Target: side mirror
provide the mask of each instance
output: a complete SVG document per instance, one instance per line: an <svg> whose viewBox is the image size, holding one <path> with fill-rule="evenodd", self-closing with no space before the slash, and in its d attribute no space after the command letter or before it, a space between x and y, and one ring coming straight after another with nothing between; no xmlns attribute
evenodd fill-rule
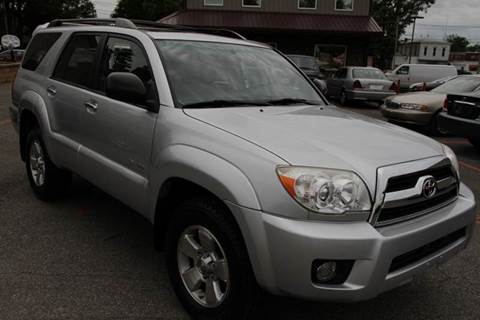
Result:
<svg viewBox="0 0 480 320"><path fill-rule="evenodd" d="M108 75L106 82L106 95L111 98L128 103L139 105L146 105L146 95L147 91L141 79L136 75L132 73L124 72L113 72Z"/></svg>

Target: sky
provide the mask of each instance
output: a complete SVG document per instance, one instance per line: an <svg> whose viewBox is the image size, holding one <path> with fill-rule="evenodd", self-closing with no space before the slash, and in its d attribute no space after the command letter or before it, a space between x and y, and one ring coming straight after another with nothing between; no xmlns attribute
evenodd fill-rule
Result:
<svg viewBox="0 0 480 320"><path fill-rule="evenodd" d="M418 21L415 38L421 38L444 39L446 35L453 34L457 34L468 38L473 43L480 43L480 0L436 0L436 3L429 9L427 13L421 13L420 15L426 18ZM92 0L96 8L98 17L104 18L109 17L118 0ZM411 37L412 28L409 28L405 36Z"/></svg>
<svg viewBox="0 0 480 320"><path fill-rule="evenodd" d="M117 0L91 0L94 4L97 11L97 16L100 18L105 18L109 17L113 10L117 2Z"/></svg>
<svg viewBox="0 0 480 320"><path fill-rule="evenodd" d="M480 43L480 0L436 0L436 3L429 9L427 13L421 13L420 16L424 16L425 19L417 21L416 37L428 37L434 39L444 39L446 35L453 34L457 34L468 38L473 43ZM411 37L411 26L407 31L406 37Z"/></svg>

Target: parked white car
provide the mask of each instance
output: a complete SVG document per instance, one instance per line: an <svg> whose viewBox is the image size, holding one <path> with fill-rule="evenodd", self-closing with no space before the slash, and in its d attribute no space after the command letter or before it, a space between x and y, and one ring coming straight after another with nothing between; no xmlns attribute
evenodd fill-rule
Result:
<svg viewBox="0 0 480 320"><path fill-rule="evenodd" d="M388 79L396 82L400 81L400 87L406 89L410 88L411 85L418 83L430 82L439 79L446 77L452 76L456 76L458 72L455 66L445 65L412 64L411 64L403 64L398 67L390 73L387 74Z"/></svg>

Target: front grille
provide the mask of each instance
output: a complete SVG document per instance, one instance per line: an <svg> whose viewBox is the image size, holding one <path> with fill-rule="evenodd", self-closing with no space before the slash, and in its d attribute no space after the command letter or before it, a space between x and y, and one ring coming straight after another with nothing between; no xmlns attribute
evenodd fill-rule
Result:
<svg viewBox="0 0 480 320"><path fill-rule="evenodd" d="M458 195L458 180L451 165L443 165L428 169L389 178L386 185L384 195L384 202L376 212L372 221L374 225L378 227L412 219L439 209L454 201ZM437 183L437 193L431 198L423 196L423 182L429 177L433 177Z"/></svg>
<svg viewBox="0 0 480 320"><path fill-rule="evenodd" d="M416 249L408 252L397 257L392 261L389 271L391 273L404 268L408 266L416 263L429 256L438 252L466 236L466 227L459 230L426 245Z"/></svg>
<svg viewBox="0 0 480 320"><path fill-rule="evenodd" d="M438 168L425 170L418 172L390 178L388 181L387 187L385 191L387 193L399 191L407 189L413 188L421 177L429 175L433 176L437 181L453 176L453 172L451 166L446 166Z"/></svg>
<svg viewBox="0 0 480 320"><path fill-rule="evenodd" d="M449 191L445 193L439 195L431 199L427 199L407 205L393 208L383 209L378 219L377 218L377 223L382 223L399 219L403 217L407 217L415 215L424 212L442 205L443 204L448 203L457 197L457 188L455 187Z"/></svg>
<svg viewBox="0 0 480 320"><path fill-rule="evenodd" d="M389 99L388 98L385 102L385 106L392 109L397 109L401 107L400 103L395 102Z"/></svg>

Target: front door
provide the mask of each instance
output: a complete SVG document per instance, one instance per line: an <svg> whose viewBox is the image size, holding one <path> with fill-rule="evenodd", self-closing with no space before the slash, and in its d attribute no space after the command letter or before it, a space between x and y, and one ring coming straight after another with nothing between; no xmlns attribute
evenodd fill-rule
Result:
<svg viewBox="0 0 480 320"><path fill-rule="evenodd" d="M140 212L144 212L147 202L147 193L151 151L157 113L148 111L157 99L156 88L147 57L141 44L133 39L120 36L109 36L106 41L98 71L95 87L96 91L89 100L85 101L85 105L83 125L85 126L82 139L83 143L79 151L79 161L83 163L82 174L108 192ZM128 72L137 75L142 81L147 89L147 97L144 104L133 105L107 97L105 92L106 80L111 72Z"/></svg>

